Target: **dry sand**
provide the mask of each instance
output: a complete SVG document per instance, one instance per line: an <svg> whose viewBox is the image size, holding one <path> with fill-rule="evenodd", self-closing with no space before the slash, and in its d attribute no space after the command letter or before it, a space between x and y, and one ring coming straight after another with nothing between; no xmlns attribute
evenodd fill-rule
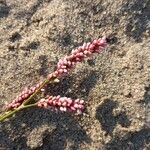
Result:
<svg viewBox="0 0 150 150"><path fill-rule="evenodd" d="M67 77L63 79L57 84L49 86L46 92L53 95L58 95L84 99L87 102L85 114L80 116L76 116L66 113L58 113L48 110L38 109L34 109L23 111L5 122L0 124L0 150L106 150L148 150L150 147L150 0L48 0L0 0L0 107L6 102L10 102L25 86L33 84L45 78L49 72L53 71L59 59L68 54L74 48L82 44L105 34L111 39L109 46L101 55L94 56L92 60L88 60L78 65L74 71Z"/></svg>

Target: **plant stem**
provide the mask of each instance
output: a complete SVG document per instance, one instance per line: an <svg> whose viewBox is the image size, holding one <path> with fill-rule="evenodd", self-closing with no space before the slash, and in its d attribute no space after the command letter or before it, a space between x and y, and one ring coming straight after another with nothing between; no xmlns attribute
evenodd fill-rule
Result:
<svg viewBox="0 0 150 150"><path fill-rule="evenodd" d="M37 103L33 103L35 104L26 105L22 105L16 109L12 111L8 112L3 115L0 116L0 122L1 122L10 117L19 111L20 111L27 108L33 107L37 105Z"/></svg>
<svg viewBox="0 0 150 150"><path fill-rule="evenodd" d="M29 103L30 101L30 99L31 101L33 97L40 92L41 89L49 83L55 82L59 82L54 80L57 78L55 77L54 76L51 80L51 81L47 79L44 81L43 82L39 88L26 100L23 102L23 105L25 105Z"/></svg>
<svg viewBox="0 0 150 150"><path fill-rule="evenodd" d="M33 97L46 85L50 82L49 81L47 78L38 89L26 100L23 102L23 106L24 105L28 104Z"/></svg>
<svg viewBox="0 0 150 150"><path fill-rule="evenodd" d="M37 93L38 95L38 91L39 93L41 89L46 85L51 82L55 82L56 77L55 79L55 77L51 79L53 80L50 81L47 79L44 81L43 82L39 88L25 101L23 102L21 106L15 109L16 110L9 111L0 116L0 122L4 121L5 119L10 117L17 112L23 109L31 107L36 106L36 103L27 105L32 99Z"/></svg>

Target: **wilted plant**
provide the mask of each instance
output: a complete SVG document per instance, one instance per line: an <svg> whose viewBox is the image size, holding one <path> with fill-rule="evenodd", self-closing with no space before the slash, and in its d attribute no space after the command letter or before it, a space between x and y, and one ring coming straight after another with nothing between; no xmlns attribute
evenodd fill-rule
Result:
<svg viewBox="0 0 150 150"><path fill-rule="evenodd" d="M41 92L45 88L47 84L59 81L59 77L60 78L68 74L71 69L73 69L78 62L82 62L85 58L92 56L95 53L99 53L103 51L107 44L106 38L104 37L89 43L85 43L81 46L72 51L70 55L66 56L57 63L57 67L55 71L52 73L50 73L44 81L36 84L36 85L29 88L25 88L21 93L21 94L16 97L13 101L5 106L5 112L1 114L0 119L1 122L10 117L17 112L23 109L31 107L32 107L53 108L64 112L68 111L70 112L74 112L79 114L82 113L85 107L84 105L84 101L79 99L73 100L70 98L58 96L51 96L47 95L47 96L35 102L35 103L31 102L35 96Z"/></svg>

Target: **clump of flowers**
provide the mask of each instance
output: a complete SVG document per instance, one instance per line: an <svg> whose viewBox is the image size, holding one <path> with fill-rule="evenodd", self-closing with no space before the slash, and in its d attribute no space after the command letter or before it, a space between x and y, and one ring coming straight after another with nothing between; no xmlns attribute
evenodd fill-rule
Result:
<svg viewBox="0 0 150 150"><path fill-rule="evenodd" d="M45 98L43 98L37 102L37 106L39 107L48 108L48 107L53 108L56 110L59 110L65 112L67 111L72 112L77 112L78 114L82 113L82 112L84 109L84 100L80 100L80 99L73 100L70 98L65 97L61 97L60 95L56 96L48 96Z"/></svg>
<svg viewBox="0 0 150 150"><path fill-rule="evenodd" d="M18 107L28 98L39 88L42 83L41 81L40 83L36 84L36 85L29 88L26 87L12 102L7 105L6 106L7 111L8 110L12 110Z"/></svg>
<svg viewBox="0 0 150 150"><path fill-rule="evenodd" d="M50 96L48 95L34 103L31 103L32 99L45 88L47 84L58 81L58 79L68 74L70 70L74 68L77 63L81 62L86 58L91 56L95 53L99 53L103 51L107 44L107 41L105 37L99 39L92 41L94 42L85 43L77 48L73 50L69 56L66 56L58 61L56 70L48 75L46 79L42 82L36 84L36 85L29 88L25 88L13 101L5 106L5 110L6 110L0 117L0 121L2 121L11 116L17 112L23 109L31 107L50 108L64 112L72 112L80 114L84 111L85 106L84 105L84 101L79 99L73 100L70 98L58 96Z"/></svg>

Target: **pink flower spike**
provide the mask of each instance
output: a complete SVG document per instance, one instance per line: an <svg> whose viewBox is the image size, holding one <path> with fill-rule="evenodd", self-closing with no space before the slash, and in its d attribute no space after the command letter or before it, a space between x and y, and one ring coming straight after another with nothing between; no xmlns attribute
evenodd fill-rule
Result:
<svg viewBox="0 0 150 150"><path fill-rule="evenodd" d="M70 111L77 112L77 110L83 111L84 108L83 101L82 101L78 99L76 100L69 99L71 98L56 96L50 96L48 97L48 96L44 99L39 100L37 106L43 106L43 108L50 107L56 109L58 109L62 111ZM51 97L53 98L48 98L50 97ZM81 103L79 102L81 101Z"/></svg>
<svg viewBox="0 0 150 150"><path fill-rule="evenodd" d="M107 42L106 37L104 37L97 40L93 40L92 42L85 43L77 48L73 50L69 56L66 56L57 63L57 66L55 71L47 76L47 78L49 81L57 78L57 79L64 76L68 74L70 70L74 68L78 63L84 61L85 58L87 57L91 57L93 54L102 52L105 48L107 46ZM6 106L7 110L12 110L18 107L30 97L33 93L37 91L43 82L40 82L34 86L24 89L18 97L14 99L11 103ZM63 101L65 101L67 110L70 110L75 109L76 112L79 108L79 111L81 108L81 106L83 110L84 106L83 103L78 100L79 101L73 100L71 102L70 98L68 101L68 98L64 98ZM60 104L62 106L62 102L61 104L58 102L61 102L61 98L51 97L50 99L46 98L44 99L47 99L43 102L39 103L40 106L46 107L46 103L49 106L56 108L60 108Z"/></svg>
<svg viewBox="0 0 150 150"><path fill-rule="evenodd" d="M7 105L6 104L6 108L5 106L6 110L13 110L17 108L28 98L33 94L42 83L43 82L39 82L38 84L29 88L25 88L19 95L19 96L16 97L12 102Z"/></svg>
<svg viewBox="0 0 150 150"><path fill-rule="evenodd" d="M81 46L80 46L77 48L73 50L72 51L70 56L65 56L64 59L59 60L59 62L58 62L56 71L59 73L57 75L56 73L54 77L60 77L64 75L64 73L68 73L74 66L76 64L79 62L83 61L85 59L83 58L89 57L94 53L98 53L102 51L106 46L106 38L104 37L101 39L95 40L92 42L85 43ZM47 79L51 79L50 77Z"/></svg>

